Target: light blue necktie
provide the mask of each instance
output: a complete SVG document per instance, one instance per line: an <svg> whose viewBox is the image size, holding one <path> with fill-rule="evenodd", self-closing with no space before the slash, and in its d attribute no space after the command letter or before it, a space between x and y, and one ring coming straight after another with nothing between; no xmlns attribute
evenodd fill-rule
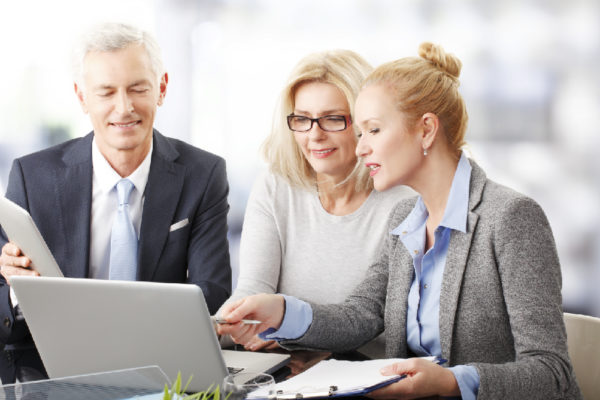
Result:
<svg viewBox="0 0 600 400"><path fill-rule="evenodd" d="M130 180L126 179L121 179L116 185L119 203L118 210L113 223L111 238L110 254L109 275L109 279L114 280L136 280L137 270L137 253L138 239L129 214L129 200L130 194L134 186Z"/></svg>

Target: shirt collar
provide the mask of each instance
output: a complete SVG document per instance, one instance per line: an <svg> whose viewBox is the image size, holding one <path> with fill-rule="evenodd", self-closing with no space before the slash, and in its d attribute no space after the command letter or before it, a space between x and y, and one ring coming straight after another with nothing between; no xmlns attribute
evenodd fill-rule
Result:
<svg viewBox="0 0 600 400"><path fill-rule="evenodd" d="M468 210L470 182L471 172L472 168L464 152L463 152L458 164L450 191L444 215L439 225L466 233L467 218Z"/></svg>
<svg viewBox="0 0 600 400"><path fill-rule="evenodd" d="M466 231L470 183L471 172L472 168L464 152L462 152L453 180L444 214L440 226L460 231L465 233ZM423 225L428 216L427 210L421 197L419 196L413 209L401 224L390 232L395 235L400 235L413 232Z"/></svg>
<svg viewBox="0 0 600 400"><path fill-rule="evenodd" d="M117 182L122 178L110 165L103 155L101 154L94 138L92 142L92 160L93 172L95 180L101 190L107 192L113 189ZM140 193L144 193L145 188L148 178L151 162L151 156L153 152L153 144L152 142L150 150L142 162L134 172L126 178L130 180L134 185L135 189Z"/></svg>

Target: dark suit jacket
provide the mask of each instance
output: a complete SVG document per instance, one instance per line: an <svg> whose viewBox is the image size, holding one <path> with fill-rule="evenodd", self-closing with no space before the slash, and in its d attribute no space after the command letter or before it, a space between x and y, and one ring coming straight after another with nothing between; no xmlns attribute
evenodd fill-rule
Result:
<svg viewBox="0 0 600 400"><path fill-rule="evenodd" d="M153 136L153 151L143 207L138 256L138 279L145 281L192 283L201 286L211 313L215 312L231 293L231 272L227 237L228 185L224 159L175 139L165 137L155 130ZM92 165L91 148L93 132L85 136L15 160L11 169L6 196L29 211L66 277L87 277L89 268L91 203L92 199ZM7 349L17 348L31 340L27 330L15 318L9 297L9 287L0 275L0 346L6 343ZM186 218L190 221L186 226L170 232L171 225ZM0 236L0 247L5 244L7 238Z"/></svg>
<svg viewBox="0 0 600 400"><path fill-rule="evenodd" d="M472 168L466 233L452 231L440 294L439 325L442 357L448 360L448 365L473 365L477 370L481 380L477 399L582 399L568 355L561 303L561 272L552 232L543 210L532 199L487 179L484 171L471 161ZM287 348L311 348L345 351L356 348L372 338L385 327L386 337L386 357L410 357L406 334L407 300L414 273L413 259L397 236L390 234L386 239L380 259L370 267L364 280L344 303L339 305L313 305L313 321L304 336L296 340L281 342ZM413 208L416 198L401 201L391 215L389 229L393 229L405 219Z"/></svg>

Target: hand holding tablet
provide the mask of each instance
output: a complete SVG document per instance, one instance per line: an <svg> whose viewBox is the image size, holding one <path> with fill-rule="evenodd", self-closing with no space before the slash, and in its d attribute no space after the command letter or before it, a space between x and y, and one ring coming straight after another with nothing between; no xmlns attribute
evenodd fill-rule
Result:
<svg viewBox="0 0 600 400"><path fill-rule="evenodd" d="M31 261L28 266L23 266L38 272L41 276L58 277L64 276L33 220L27 211L13 202L3 197L0 197L0 225L5 232L9 240L15 244L21 251L21 255L26 255Z"/></svg>

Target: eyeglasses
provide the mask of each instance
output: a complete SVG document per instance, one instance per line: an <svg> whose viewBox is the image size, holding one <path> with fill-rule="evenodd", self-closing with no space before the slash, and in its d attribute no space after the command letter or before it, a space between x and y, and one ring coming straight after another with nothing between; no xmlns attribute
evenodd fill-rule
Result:
<svg viewBox="0 0 600 400"><path fill-rule="evenodd" d="M345 130L348 125L352 123L350 116L336 115L328 115L317 118L311 118L304 116L289 114L287 118L288 127L293 131L298 132L307 132L311 130L315 121L323 131L332 132L337 132Z"/></svg>

